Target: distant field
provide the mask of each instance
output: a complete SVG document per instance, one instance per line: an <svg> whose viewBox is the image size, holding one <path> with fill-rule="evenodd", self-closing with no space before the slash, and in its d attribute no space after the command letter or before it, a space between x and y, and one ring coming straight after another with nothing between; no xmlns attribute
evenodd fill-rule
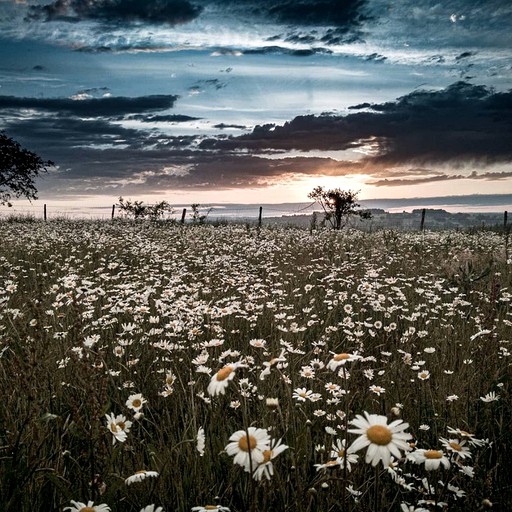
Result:
<svg viewBox="0 0 512 512"><path fill-rule="evenodd" d="M0 222L0 499L0 511L104 511L151 511L230 510L234 512L287 511L345 511L378 512L512 510L512 405L511 400L512 258L505 235L486 231L458 232L334 231L228 225L223 226L62 220L45 222Z"/></svg>

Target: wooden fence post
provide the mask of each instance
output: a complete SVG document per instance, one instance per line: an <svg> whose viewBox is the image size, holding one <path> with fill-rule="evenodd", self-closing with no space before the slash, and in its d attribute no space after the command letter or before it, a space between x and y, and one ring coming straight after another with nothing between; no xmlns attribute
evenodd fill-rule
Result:
<svg viewBox="0 0 512 512"><path fill-rule="evenodd" d="M426 210L425 208L423 209L422 210L421 220L420 227L420 231L422 231L424 230L424 226Z"/></svg>
<svg viewBox="0 0 512 512"><path fill-rule="evenodd" d="M258 228L261 228L262 222L262 206L260 206L259 209L258 226Z"/></svg>
<svg viewBox="0 0 512 512"><path fill-rule="evenodd" d="M183 208L181 220L181 224L184 224L185 220L186 212L186 208Z"/></svg>
<svg viewBox="0 0 512 512"><path fill-rule="evenodd" d="M115 209L115 203L112 207L111 218L112 219L114 219Z"/></svg>
<svg viewBox="0 0 512 512"><path fill-rule="evenodd" d="M314 233L313 232L313 230L317 229L317 213L318 212L314 211L311 218L310 225L310 234Z"/></svg>
<svg viewBox="0 0 512 512"><path fill-rule="evenodd" d="M47 206L48 205L44 204L44 210L43 208L44 217L44 221L48 220L47 219Z"/></svg>

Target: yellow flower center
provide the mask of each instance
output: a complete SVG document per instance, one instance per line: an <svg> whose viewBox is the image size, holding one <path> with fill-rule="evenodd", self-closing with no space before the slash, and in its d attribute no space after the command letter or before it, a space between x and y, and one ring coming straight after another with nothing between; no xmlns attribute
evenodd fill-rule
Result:
<svg viewBox="0 0 512 512"><path fill-rule="evenodd" d="M203 508L206 510L218 510L218 507L213 505L207 505Z"/></svg>
<svg viewBox="0 0 512 512"><path fill-rule="evenodd" d="M337 361L346 360L350 358L350 355L347 353L339 353L341 354L337 354L333 357L334 361Z"/></svg>
<svg viewBox="0 0 512 512"><path fill-rule="evenodd" d="M117 425L120 429L124 431L126 426L124 422L119 422Z"/></svg>
<svg viewBox="0 0 512 512"><path fill-rule="evenodd" d="M453 441L448 443L450 444L449 445L453 450L458 451L462 451L462 449L461 445Z"/></svg>
<svg viewBox="0 0 512 512"><path fill-rule="evenodd" d="M272 454L272 450L264 450L263 453L263 457L264 457L262 462L260 463L263 464L269 462L271 459Z"/></svg>
<svg viewBox="0 0 512 512"><path fill-rule="evenodd" d="M114 422L112 422L110 426L111 432L116 433L117 431L117 424Z"/></svg>
<svg viewBox="0 0 512 512"><path fill-rule="evenodd" d="M141 407L142 403L140 399L134 399L132 402L132 407L137 408Z"/></svg>
<svg viewBox="0 0 512 512"><path fill-rule="evenodd" d="M441 459L443 455L442 452L441 452L437 450L428 450L424 452L424 455L426 459Z"/></svg>
<svg viewBox="0 0 512 512"><path fill-rule="evenodd" d="M233 372L233 368L230 366L225 366L225 367L218 371L216 375L216 380L218 381L222 381L228 378L231 373Z"/></svg>
<svg viewBox="0 0 512 512"><path fill-rule="evenodd" d="M139 470L134 473L136 474L145 474L146 472L146 470Z"/></svg>
<svg viewBox="0 0 512 512"><path fill-rule="evenodd" d="M338 451L338 457L343 458L345 455L345 451L342 449Z"/></svg>
<svg viewBox="0 0 512 512"><path fill-rule="evenodd" d="M95 508L93 507L85 506L87 507L83 507L78 511L81 512L95 512Z"/></svg>
<svg viewBox="0 0 512 512"><path fill-rule="evenodd" d="M246 435L239 440L238 445L241 450L246 452L250 452L252 450L257 447L257 442L255 438L254 437L250 435L248 436Z"/></svg>
<svg viewBox="0 0 512 512"><path fill-rule="evenodd" d="M369 427L366 434L369 440L374 444L382 446L388 445L392 439L392 434L390 430L386 426L380 425L374 425Z"/></svg>

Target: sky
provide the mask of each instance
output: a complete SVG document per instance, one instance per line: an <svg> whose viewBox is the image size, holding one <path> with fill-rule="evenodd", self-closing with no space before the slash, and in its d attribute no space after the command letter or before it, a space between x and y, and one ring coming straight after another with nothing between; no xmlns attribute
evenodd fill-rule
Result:
<svg viewBox="0 0 512 512"><path fill-rule="evenodd" d="M307 201L307 194L317 186L357 190L361 199L512 193L512 2L505 0L179 0L0 0L0 130L55 165L37 184L40 199L66 201L72 204L110 203L119 196L146 201L268 203Z"/></svg>

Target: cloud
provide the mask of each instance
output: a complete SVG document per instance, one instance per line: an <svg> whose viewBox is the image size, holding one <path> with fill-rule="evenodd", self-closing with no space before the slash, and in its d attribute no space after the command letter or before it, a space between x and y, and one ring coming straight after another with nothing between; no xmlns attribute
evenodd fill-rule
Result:
<svg viewBox="0 0 512 512"><path fill-rule="evenodd" d="M470 175L452 174L436 173L430 176L421 177L389 179L387 178L368 182L368 184L379 187L386 186L407 186L424 184L436 182L440 182L458 180L475 180L494 181L507 180L512 178L512 171L494 172L487 172L479 174L474 171ZM408 174L410 171L403 171L403 174Z"/></svg>
<svg viewBox="0 0 512 512"><path fill-rule="evenodd" d="M73 117L59 117L39 116L34 118L11 120L6 123L6 131L17 140L38 153L52 156L58 165L72 165L76 148L98 147L108 145L123 148L128 145L132 147L142 147L144 143L148 144L150 140L147 133L138 130L126 128L103 119L94 119L84 120Z"/></svg>
<svg viewBox="0 0 512 512"><path fill-rule="evenodd" d="M249 128L248 127L244 125L232 124L220 123L213 126L215 128L223 130L224 129L231 129L246 130Z"/></svg>
<svg viewBox="0 0 512 512"><path fill-rule="evenodd" d="M243 52L246 55L258 55L283 54L292 56L303 57L307 57L312 56L316 54L332 54L332 51L326 48L317 47L304 49L294 49L286 48L279 46L264 46L264 47L253 49L248 49Z"/></svg>
<svg viewBox="0 0 512 512"><path fill-rule="evenodd" d="M499 163L512 162L511 134L512 92L497 93L487 87L458 83L439 91L415 91L392 102L356 105L348 115L331 114L299 116L282 125L269 124L257 127L241 136L168 135L153 128L143 128L143 122L184 122L197 119L183 114L173 115L154 111L174 104L176 96L129 98L104 98L80 100L0 97L0 109L7 113L5 127L8 134L45 158L55 161L61 171L46 180L42 186L64 193L86 186L95 193L112 193L112 188L123 194L149 193L165 189L190 189L263 187L281 180L295 179L302 176L341 176L358 174L372 177L368 183L376 187L416 185L456 180L511 180L510 167L499 170ZM143 121L137 128L123 126L121 119ZM215 128L244 128L243 126L220 123ZM470 174L476 163L480 163L481 171ZM37 115L28 114L24 109L38 109ZM330 151L336 151L337 157L330 157Z"/></svg>
<svg viewBox="0 0 512 512"><path fill-rule="evenodd" d="M312 46L317 45L335 45L360 40L363 25L372 18L368 11L370 2L364 0L228 0L223 3L230 9L234 10L251 23L256 23L269 26L282 25L286 33L277 35L268 36L267 41L273 41L282 40L289 43ZM276 46L273 51L279 50L286 54L286 47ZM215 0L208 0L206 4L218 6L219 2Z"/></svg>
<svg viewBox="0 0 512 512"><path fill-rule="evenodd" d="M0 96L0 110L15 109L34 109L61 114L92 117L119 117L127 114L167 109L173 107L178 95L150 95L135 97L113 97L93 98L85 97L81 100L66 98L33 98L9 96Z"/></svg>
<svg viewBox="0 0 512 512"><path fill-rule="evenodd" d="M219 90L225 88L227 84L218 79L204 79L199 81L193 85L189 87L189 92L192 94L198 94L204 92L205 88L214 88L215 90Z"/></svg>
<svg viewBox="0 0 512 512"><path fill-rule="evenodd" d="M192 136L167 136L158 132L124 127L117 123L112 123L105 119L82 120L70 117L49 117L39 116L35 118L11 120L7 123L6 129L8 134L43 157L53 159L60 171L50 174L40 185L41 192L47 190L56 195L77 191L102 194L115 192L126 194L149 193L165 189L190 189L264 187L281 179L300 176L325 175L340 176L353 173L357 166L327 158L304 157L272 159L249 155L200 151L196 149L199 138Z"/></svg>
<svg viewBox="0 0 512 512"><path fill-rule="evenodd" d="M458 82L440 91L417 90L394 101L381 104L363 104L355 106L353 110L368 110L343 116L331 115L313 115L299 116L281 126L270 125L258 126L249 134L217 140L209 139L203 141L200 146L205 149L221 149L226 151L247 150L255 154L267 152L297 150L305 151L320 150L327 151L366 148L371 140L371 149L364 159L367 164L380 166L409 165L417 166L449 163L456 166L466 162L477 162L483 165L512 161L512 91L497 93L487 87Z"/></svg>
<svg viewBox="0 0 512 512"><path fill-rule="evenodd" d="M143 115L137 114L129 117L129 119L140 120L140 121L149 123L156 122L160 122L181 123L194 121L202 119L202 118L179 114L169 115Z"/></svg>
<svg viewBox="0 0 512 512"><path fill-rule="evenodd" d="M455 57L455 61L459 61L463 59L466 59L472 56L476 55L476 52L466 51L462 53Z"/></svg>
<svg viewBox="0 0 512 512"><path fill-rule="evenodd" d="M88 19L107 21L143 21L155 23L164 23L172 25L190 22L199 15L202 8L186 0L61 0L55 0L54 2L40 6L30 6L29 17L49 21L66 21L75 22Z"/></svg>
<svg viewBox="0 0 512 512"><path fill-rule="evenodd" d="M338 0L290 0L284 1L271 2L275 4L269 7L268 12L271 16L275 16L280 22L289 24L331 26L348 29L359 25L368 18L363 12L366 2L365 0L346 0L342 2ZM264 4L269 2L261 2Z"/></svg>

